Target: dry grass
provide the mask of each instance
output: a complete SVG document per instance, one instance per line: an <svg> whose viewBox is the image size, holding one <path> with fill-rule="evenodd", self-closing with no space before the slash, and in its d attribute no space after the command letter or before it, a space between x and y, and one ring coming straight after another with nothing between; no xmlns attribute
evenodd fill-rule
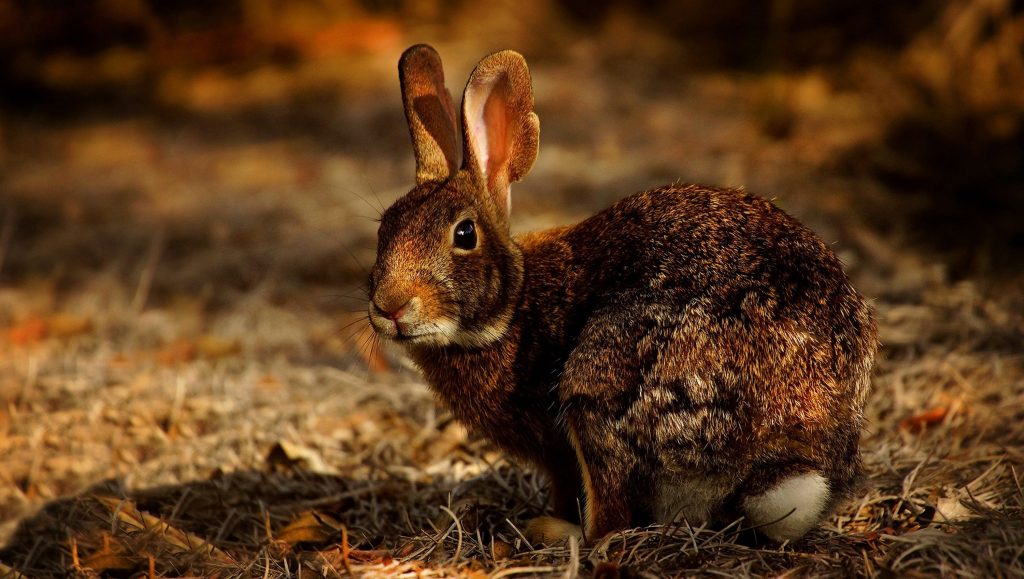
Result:
<svg viewBox="0 0 1024 579"><path fill-rule="evenodd" d="M469 576L475 573L633 573L657 576L697 573L734 575L880 573L1021 575L1024 544L1024 496L1021 492L1024 370L1019 351L1020 322L999 301L984 298L969 284L923 290L919 302L878 304L887 349L878 369L865 446L869 477L861 497L842 507L828 525L797 546L780 549L751 545L738 526L715 530L684 527L639 529L606 538L595 546L536 550L518 532L525 520L543 508L544 481L511 465L437 411L428 394L413 377L354 372L275 355L198 359L169 365L147 361L109 373L119 341L88 336L49 339L9 356L4 374L29 385L7 407L5 509L12 524L20 512L31 515L6 531L11 542L0 560L31 576L95 570L146 570L151 561L160 575L292 576L300 568L330 574L375 573L392 576ZM48 499L52 501L39 513L26 510ZM66 496L82 485L91 486L84 495ZM18 368L19 359L35 366Z"/></svg>
<svg viewBox="0 0 1024 579"><path fill-rule="evenodd" d="M673 42L652 32L627 48L620 39L636 25L620 14L597 37L574 36L565 53L538 61L533 68L545 138L536 170L516 193L518 228L528 229L576 219L636 189L678 179L739 186L771 196L834 243L859 288L876 303L882 342L863 445L868 477L859 495L801 543L778 548L755 543L741 521L727 528L655 527L614 534L595 544L540 549L519 532L526 520L542 512L546 481L514 465L451 420L394 351L382 355L359 325L359 284L373 255L373 217L408 184L412 169L393 68L401 44L240 71L173 69L161 82L154 111L102 112L53 123L45 114L4 116L0 208L0 518L0 576L388 576L392 577L782 575L1024 576L1024 297L1018 271L956 268L932 237L951 233L923 227L917 207L922 179L900 185L867 171L892 148L892 127L921 110L911 86L951 95L1001 128L1020 117L1019 93L981 98L929 69L913 80L859 57L848 69L752 75L716 70L679 78L629 64L634 57L671 69ZM1020 55L1004 51L1021 24L1003 3L951 3L944 17L899 55L900 65L916 71L935 38L959 29L950 60L964 68L988 50L1004 69L1015 71ZM454 87L487 43L454 25L466 39L440 42ZM978 15L986 5L1004 20L992 42L979 40ZM489 33L511 44L539 17L527 15ZM993 246L961 244L957 248L984 262ZM961 203L957 211L975 221L992 217ZM995 71L977 69L978 85L991 86Z"/></svg>

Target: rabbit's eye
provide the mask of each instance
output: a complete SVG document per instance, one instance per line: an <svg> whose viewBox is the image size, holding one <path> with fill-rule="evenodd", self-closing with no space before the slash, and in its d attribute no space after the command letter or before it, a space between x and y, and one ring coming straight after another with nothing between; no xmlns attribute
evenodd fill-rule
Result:
<svg viewBox="0 0 1024 579"><path fill-rule="evenodd" d="M471 250L475 248L477 244L477 236L474 222L470 219L465 219L457 224L454 230L453 241L453 245L457 248L465 250Z"/></svg>

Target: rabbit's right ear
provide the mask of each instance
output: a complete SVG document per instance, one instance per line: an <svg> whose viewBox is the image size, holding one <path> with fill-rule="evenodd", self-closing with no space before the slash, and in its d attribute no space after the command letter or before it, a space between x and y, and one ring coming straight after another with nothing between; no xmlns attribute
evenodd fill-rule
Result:
<svg viewBox="0 0 1024 579"><path fill-rule="evenodd" d="M435 49L424 43L410 47L404 52L399 61L399 74L404 107L412 138L416 162L416 184L445 181L456 172L458 165L457 129L451 96L445 86L441 60Z"/></svg>
<svg viewBox="0 0 1024 579"><path fill-rule="evenodd" d="M476 179L479 186L488 192L495 208L507 223L511 207L510 185L527 175L537 156L539 141L539 119L533 111L534 101L529 71L524 57L515 51L505 50L484 58L473 71L466 87L463 100L463 123L465 155L464 165Z"/></svg>

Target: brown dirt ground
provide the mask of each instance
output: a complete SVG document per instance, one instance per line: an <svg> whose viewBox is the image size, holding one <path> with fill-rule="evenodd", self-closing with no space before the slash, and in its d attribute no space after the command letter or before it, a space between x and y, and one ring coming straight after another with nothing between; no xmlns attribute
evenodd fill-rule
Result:
<svg viewBox="0 0 1024 579"><path fill-rule="evenodd" d="M793 575L1024 576L1024 295L1018 270L1000 266L999 236L974 249L936 241L965 235L953 226L929 227L920 190L871 170L891 155L891 126L912 104L888 65L869 55L842 69L760 73L684 68L666 37L633 35L639 25L622 16L595 33L568 35L559 50L540 49L551 37L526 34L530 20L472 35L413 34L375 21L387 42L284 65L168 72L146 106L94 104L62 115L36 111L0 115L0 458L0 576L224 575L228 576L369 575L411 577L542 575L547 576ZM397 352L379 352L360 324L361 282L374 251L375 216L410 184L413 168L393 69L407 40L432 37L448 64L449 85L457 92L470 67L497 42L542 54L532 65L543 137L539 162L514 194L516 229L527 230L578 219L633 191L677 180L743 187L772 198L832 243L858 287L876 306L883 346L876 366L863 446L869 478L859 494L800 544L778 548L748 544L737 528L652 527L615 534L594 545L539 549L519 533L525 520L543 511L545 480L514 465L452 421ZM978 214L969 205L953 212L954 222L999 224L1002 214ZM60 61L45 70L57 80L98 64ZM897 56L914 65L920 47ZM966 262L946 251L951 245L968 254Z"/></svg>

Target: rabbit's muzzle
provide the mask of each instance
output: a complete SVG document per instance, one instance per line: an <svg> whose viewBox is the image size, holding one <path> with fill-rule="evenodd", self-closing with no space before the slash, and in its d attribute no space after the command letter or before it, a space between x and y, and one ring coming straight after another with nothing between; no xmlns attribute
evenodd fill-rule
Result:
<svg viewBox="0 0 1024 579"><path fill-rule="evenodd" d="M375 331L382 337L397 341L416 343L444 343L448 342L457 325L455 321L440 313L440 309L431 298L429 292L419 291L412 287L408 288L381 285L374 292L368 305L369 320Z"/></svg>
<svg viewBox="0 0 1024 579"><path fill-rule="evenodd" d="M393 331L395 335L401 335L403 332L408 333L409 322L419 307L420 302L419 298L414 297L407 300L398 307L386 306L381 306L371 300L370 307L370 312L371 320L378 322L376 325L382 327L389 334ZM384 318L387 321L381 321L380 318Z"/></svg>
<svg viewBox="0 0 1024 579"><path fill-rule="evenodd" d="M369 318L376 331L384 337L394 339L401 339L405 337L410 337L419 324L423 302L421 298L406 291L382 291L378 290L369 302Z"/></svg>

